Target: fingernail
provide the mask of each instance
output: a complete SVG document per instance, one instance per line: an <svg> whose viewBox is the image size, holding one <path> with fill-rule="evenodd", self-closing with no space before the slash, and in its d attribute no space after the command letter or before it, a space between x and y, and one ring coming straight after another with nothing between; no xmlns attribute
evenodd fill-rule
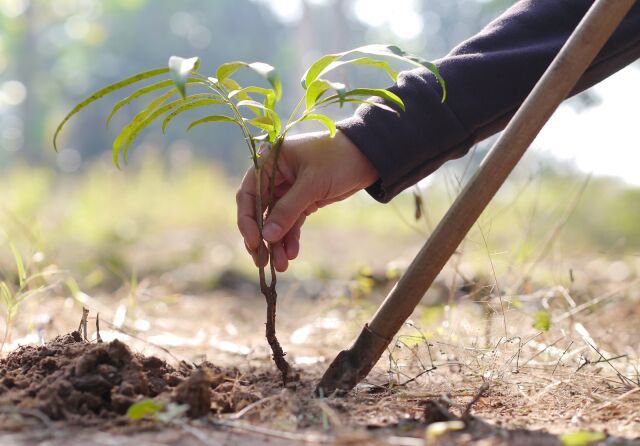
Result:
<svg viewBox="0 0 640 446"><path fill-rule="evenodd" d="M278 241L281 237L282 228L278 224L274 223L267 223L264 227L262 232L264 239L270 242L274 242Z"/></svg>

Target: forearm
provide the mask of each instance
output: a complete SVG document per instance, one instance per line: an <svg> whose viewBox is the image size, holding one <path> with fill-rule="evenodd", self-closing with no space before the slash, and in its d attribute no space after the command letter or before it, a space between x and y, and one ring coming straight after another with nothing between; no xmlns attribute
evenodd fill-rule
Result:
<svg viewBox="0 0 640 446"><path fill-rule="evenodd" d="M402 98L407 110L396 115L375 107L362 106L353 117L340 123L339 127L355 144L377 169L380 179L367 190L379 201L387 202L404 189L428 175L448 160L462 156L477 142L503 129L589 7L592 2L585 0L530 0L519 2L475 36L457 47L446 57L436 62L447 86L447 101L441 103L441 90L435 77L426 70L413 70L401 74L392 90ZM595 84L640 57L640 4L636 4L625 20L581 79L573 93L577 93Z"/></svg>

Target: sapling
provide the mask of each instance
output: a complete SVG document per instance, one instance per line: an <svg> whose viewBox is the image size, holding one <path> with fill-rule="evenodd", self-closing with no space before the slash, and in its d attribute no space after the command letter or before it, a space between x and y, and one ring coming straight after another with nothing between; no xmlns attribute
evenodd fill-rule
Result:
<svg viewBox="0 0 640 446"><path fill-rule="evenodd" d="M239 127L249 151L256 177L256 222L261 235L264 221L274 205L274 182L280 148L288 132L300 122L317 121L327 129L332 138L336 132L336 123L322 111L335 103L341 107L346 103L367 104L384 109L391 113L397 113L393 105L404 111L404 103L397 95L384 89L366 88L349 88L345 84L328 79L327 75L338 67L349 65L364 65L386 72L394 82L399 74L385 59L397 59L412 65L427 68L438 78L443 90L443 101L446 93L444 83L434 64L404 52L395 46L381 45L368 45L347 51L323 56L312 64L304 74L301 81L304 93L285 122L274 108L282 95L281 81L273 66L260 62L248 63L237 61L220 65L212 77L199 72L200 60L196 57L186 59L174 56L169 59L168 67L142 72L101 89L76 105L62 121L56 130L53 141L57 151L57 136L70 118L91 103L113 92L148 79L163 77L169 78L143 87L116 103L107 119L107 127L118 110L137 99L155 92L159 94L123 128L112 144L112 154L115 165L120 167L120 160L126 161L131 144L140 132L157 119L163 118L161 126L163 133L171 121L183 112L198 108L222 107L227 113L206 115L190 123L186 130L208 123L230 123ZM258 258L268 257L269 281L264 266L259 267L260 290L265 297L267 306L266 337L273 353L273 358L285 383L296 379L295 373L285 358L285 354L276 336L275 325L277 293L272 245L268 244L265 253L262 241L259 246ZM269 86L242 86L231 77L240 70L250 70L265 78ZM261 158L266 154L272 157L272 171L266 172ZM270 189L263 195L263 185L267 180ZM371 97L383 99L375 101Z"/></svg>

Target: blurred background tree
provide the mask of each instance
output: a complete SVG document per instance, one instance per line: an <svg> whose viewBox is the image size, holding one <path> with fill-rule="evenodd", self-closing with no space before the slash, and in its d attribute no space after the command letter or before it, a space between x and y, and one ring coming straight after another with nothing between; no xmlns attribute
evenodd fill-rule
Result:
<svg viewBox="0 0 640 446"><path fill-rule="evenodd" d="M0 246L4 237L23 239L25 245L54 254L65 253L61 262L92 258L98 264L105 258L128 257L118 250L154 234L165 250L168 232L175 231L177 240L183 240L185 228L197 228L200 242L180 244L181 249L195 249L216 230L232 253L244 262L247 258L235 228L233 194L238 176L250 165L236 127L198 128L187 136L184 131L186 119L170 124L167 138L162 137L158 125L148 128L132 147L130 166L119 172L111 165L110 148L118 129L136 113L136 106L121 109L107 131L103 122L116 99L110 96L82 111L61 134L61 152L54 152L51 141L55 127L73 105L97 89L133 73L165 65L169 55L202 57L201 73L210 73L217 64L233 60L262 61L275 65L282 77L284 93L280 111L290 110L302 92L299 80L307 65L320 55L372 43L390 43L431 60L441 57L510 6L514 0L108 0L0 0ZM591 91L569 101L572 107L561 107L546 127L547 137L531 149L497 199L495 208L508 207L510 211L491 224L495 246L515 251L514 240L525 239L528 250L556 226L564 202L583 181L581 171L564 167L539 149L554 144L553 150L569 147L592 164L581 170L614 175L637 185L637 150L630 150L637 127L632 110L639 71L631 67ZM640 208L630 205L640 192L617 179L593 178L567 227L557 250L637 253L640 242ZM400 254L390 249L390 234L402 238L413 250L427 234L405 226L398 217L413 215L413 198L407 193L383 208L362 193L345 204L336 205L316 215L305 228L305 253L320 252L324 255L304 254L295 264L303 271L304 260L332 262L325 254L327 231L342 231L345 238L366 232L380 247L380 264ZM468 157L449 164L425 181L426 207L434 222L445 211L461 182L472 173L491 141L480 144ZM389 86L385 77L363 67L340 80L378 87ZM361 263L363 257L345 244L336 243L335 254ZM600 93L614 99L603 107L592 107ZM345 107L337 117L351 115L353 108ZM315 236L318 249L308 249ZM158 266L158 270L174 267L174 263ZM167 254L171 261L182 257Z"/></svg>

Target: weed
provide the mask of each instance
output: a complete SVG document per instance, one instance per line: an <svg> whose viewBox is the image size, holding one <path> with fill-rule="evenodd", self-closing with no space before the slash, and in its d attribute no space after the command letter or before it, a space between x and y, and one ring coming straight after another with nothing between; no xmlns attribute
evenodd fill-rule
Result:
<svg viewBox="0 0 640 446"><path fill-rule="evenodd" d="M39 280L48 276L59 274L59 270L50 270L29 274L22 256L14 244L10 242L9 247L13 256L15 271L17 275L17 284L13 284L7 279L5 273L0 275L4 279L0 281L0 296L4 313L5 325L2 341L0 345L0 354L2 354L5 345L10 338L14 321L19 312L22 303L29 299L41 294L56 285L56 283L36 285Z"/></svg>

